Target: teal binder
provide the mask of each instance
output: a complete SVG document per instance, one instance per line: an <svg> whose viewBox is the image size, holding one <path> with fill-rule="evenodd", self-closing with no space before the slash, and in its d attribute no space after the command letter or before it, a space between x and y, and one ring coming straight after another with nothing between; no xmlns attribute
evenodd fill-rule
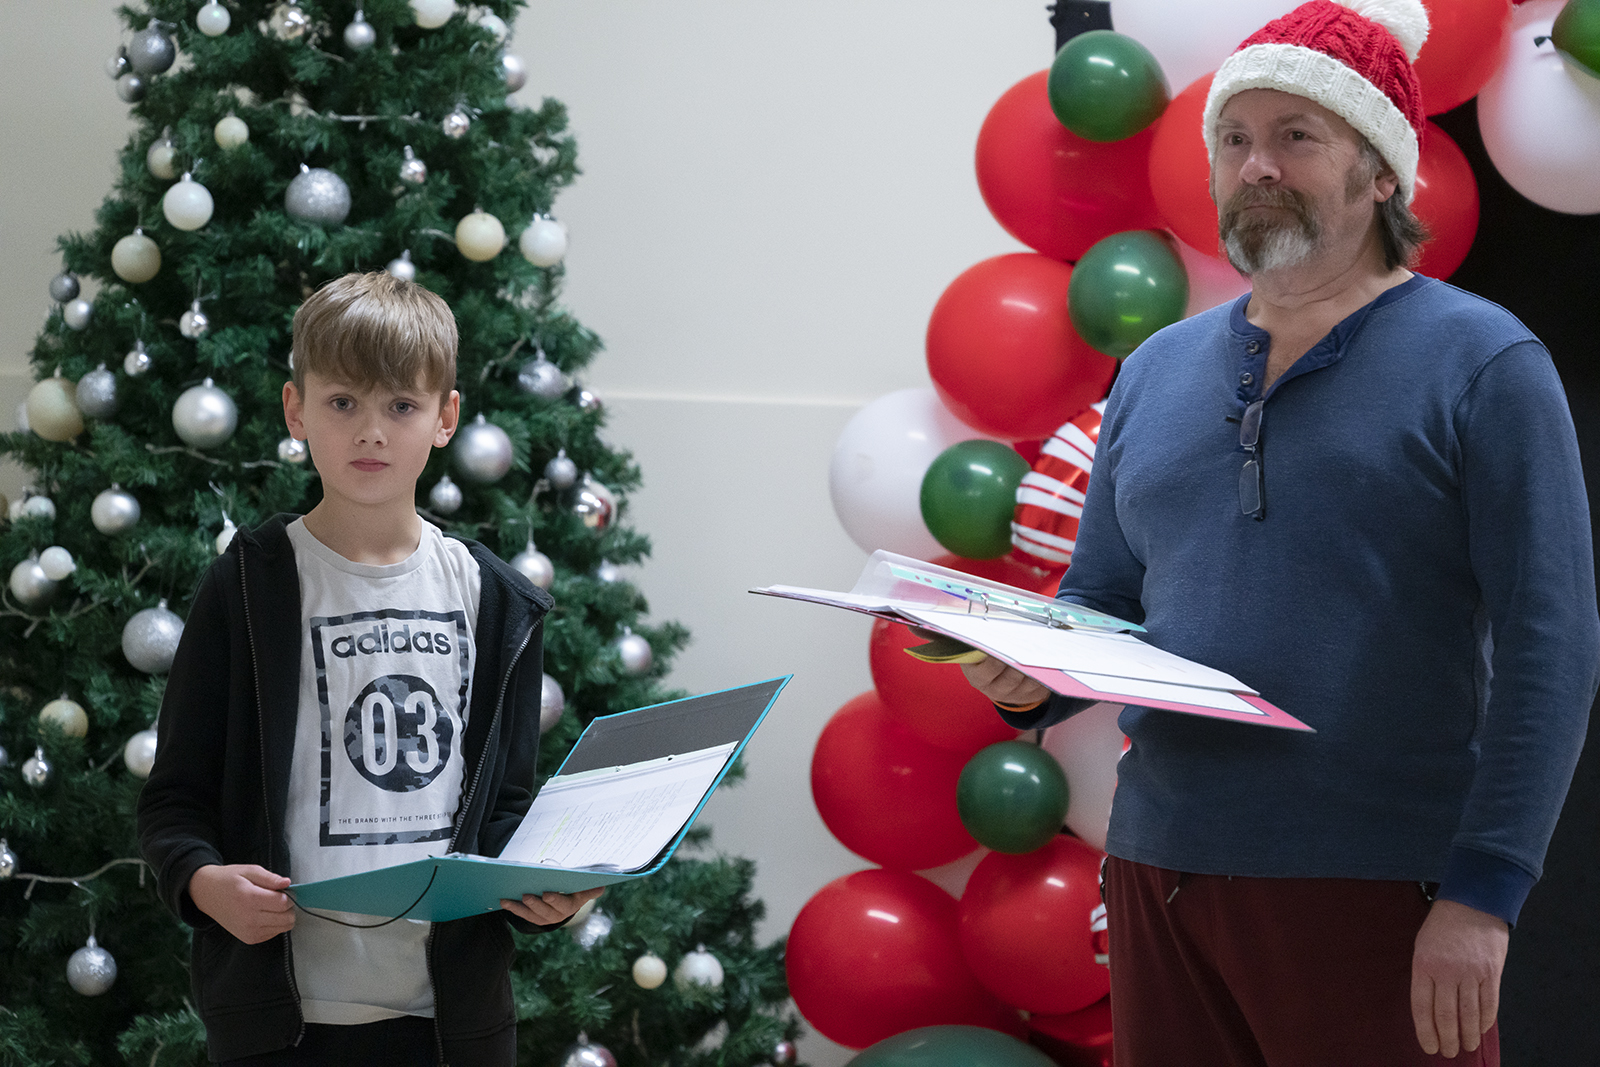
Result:
<svg viewBox="0 0 1600 1067"><path fill-rule="evenodd" d="M368 872L290 886L290 892L299 908L441 922L500 909L500 900L551 891L567 893L644 877L660 869L671 856L793 675L787 675L750 685L672 701L596 718L590 723L551 781L564 775L683 754L729 744L737 744L684 825L646 868L624 872L574 870L461 854L424 859Z"/></svg>

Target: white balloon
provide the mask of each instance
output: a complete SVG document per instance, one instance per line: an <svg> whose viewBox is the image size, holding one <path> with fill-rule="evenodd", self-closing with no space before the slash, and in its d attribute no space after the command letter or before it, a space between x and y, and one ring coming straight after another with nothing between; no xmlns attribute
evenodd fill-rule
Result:
<svg viewBox="0 0 1600 1067"><path fill-rule="evenodd" d="M1115 0L1113 21L1115 30L1140 42L1155 56L1174 94L1201 76L1215 71L1240 43L1268 23L1299 6L1300 0L1168 0Z"/></svg>
<svg viewBox="0 0 1600 1067"><path fill-rule="evenodd" d="M1536 46L1534 38L1548 35L1566 0L1530 0L1515 9L1506 60L1480 91L1477 107L1479 125L1486 151L1497 170L1517 192L1547 209L1572 214L1600 213L1600 81L1563 58L1548 41Z"/></svg>
<svg viewBox="0 0 1600 1067"><path fill-rule="evenodd" d="M1061 763L1068 782L1069 806L1064 821L1071 831L1096 849L1104 850L1108 823L1117 776L1117 764L1123 752L1125 738L1116 724L1123 707L1119 704L1098 703L1045 731L1042 747Z"/></svg>
<svg viewBox="0 0 1600 1067"><path fill-rule="evenodd" d="M942 866L914 872L943 889L958 901L962 896L971 876L982 859L990 854L991 850L981 846L963 857Z"/></svg>
<svg viewBox="0 0 1600 1067"><path fill-rule="evenodd" d="M1251 282L1224 260L1198 251L1180 240L1175 240L1189 284L1189 297L1185 312L1185 318L1194 315L1223 303L1231 301L1251 289Z"/></svg>
<svg viewBox="0 0 1600 1067"><path fill-rule="evenodd" d="M883 549L926 560L946 551L928 531L920 513L921 482L933 460L948 447L962 441L989 437L967 426L946 409L931 386L898 390L868 403L848 421L835 447L829 471L830 495L836 514L851 539L867 552Z"/></svg>

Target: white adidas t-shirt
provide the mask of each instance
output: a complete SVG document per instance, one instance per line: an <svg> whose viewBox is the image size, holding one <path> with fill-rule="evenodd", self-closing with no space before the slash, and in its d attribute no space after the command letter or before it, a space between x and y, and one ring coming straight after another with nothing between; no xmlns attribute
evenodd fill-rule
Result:
<svg viewBox="0 0 1600 1067"><path fill-rule="evenodd" d="M418 549L400 564L376 565L354 563L325 546L297 520L286 528L296 554L302 606L300 693L286 828L293 881L306 883L443 854L449 845L464 778L462 740L469 707L481 575L467 548L424 520ZM306 1022L354 1025L404 1015L433 1016L433 997L424 955L429 923L404 919L371 929L353 929L301 911L291 934L295 976ZM382 918L332 912L346 922L373 924Z"/></svg>

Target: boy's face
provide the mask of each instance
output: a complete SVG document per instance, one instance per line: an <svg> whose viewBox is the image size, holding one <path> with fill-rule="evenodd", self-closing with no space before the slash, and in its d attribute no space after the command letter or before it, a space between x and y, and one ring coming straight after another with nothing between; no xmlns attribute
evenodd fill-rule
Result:
<svg viewBox="0 0 1600 1067"><path fill-rule="evenodd" d="M419 382L412 389L396 392L380 386L359 388L309 372L304 376L304 395L291 381L283 387L285 421L292 436L306 441L321 478L325 501L368 507L414 502L417 482L433 448L447 446L459 420L459 394L453 391L443 404L438 393Z"/></svg>

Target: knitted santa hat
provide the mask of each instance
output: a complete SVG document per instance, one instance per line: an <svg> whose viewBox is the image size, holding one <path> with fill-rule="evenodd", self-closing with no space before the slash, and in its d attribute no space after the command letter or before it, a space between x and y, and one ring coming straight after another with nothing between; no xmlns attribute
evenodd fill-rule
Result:
<svg viewBox="0 0 1600 1067"><path fill-rule="evenodd" d="M1420 0L1310 0L1246 39L1215 74L1204 110L1203 133L1208 152L1215 154L1217 121L1226 102L1236 93L1255 88L1275 89L1310 99L1338 114L1369 139L1397 175L1406 204L1412 201L1419 155L1419 140L1425 121L1420 88L1412 63L1429 33L1428 16Z"/></svg>

